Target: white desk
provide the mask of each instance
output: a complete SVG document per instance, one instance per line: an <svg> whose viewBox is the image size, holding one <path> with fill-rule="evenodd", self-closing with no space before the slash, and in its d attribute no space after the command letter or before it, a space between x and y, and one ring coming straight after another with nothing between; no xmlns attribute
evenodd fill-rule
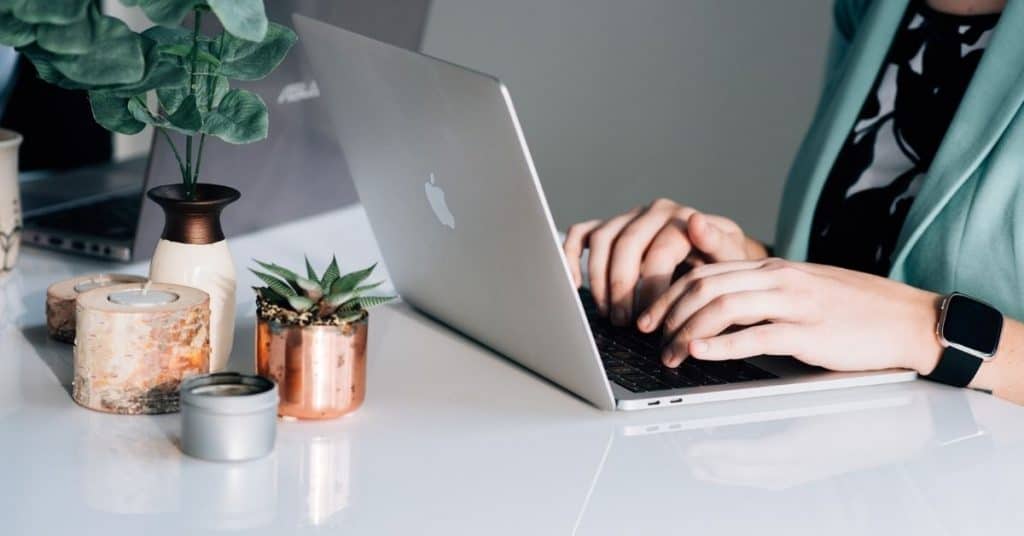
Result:
<svg viewBox="0 0 1024 536"><path fill-rule="evenodd" d="M266 459L242 464L215 464L183 457L176 446L179 416L138 417L107 415L80 408L70 400L71 347L46 339L43 312L47 284L80 273L120 268L27 249L16 271L0 290L0 535L187 535L239 530L268 535L306 534L322 530L331 534L542 535L712 534L859 535L1019 534L1024 522L1024 409L979 393L940 387L926 382L620 414L603 413L510 362L451 333L400 305L374 311L371 322L368 398L364 407L352 416L327 423L281 422L276 452ZM347 268L367 264L379 256L361 209L353 208L231 240L240 275L238 332L231 368L251 371L254 307L247 285L257 282L244 270L251 257L293 263L305 252L337 252ZM445 349L429 356L420 352L426 346ZM144 274L144 264L126 270Z"/></svg>

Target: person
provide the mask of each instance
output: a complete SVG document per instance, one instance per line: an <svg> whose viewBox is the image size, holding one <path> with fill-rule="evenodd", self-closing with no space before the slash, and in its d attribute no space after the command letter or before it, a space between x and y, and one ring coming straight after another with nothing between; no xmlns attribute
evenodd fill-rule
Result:
<svg viewBox="0 0 1024 536"><path fill-rule="evenodd" d="M813 123L796 157L785 186L774 248L753 239L733 220L663 198L611 218L577 223L568 230L563 248L577 287L587 278L600 313L619 326L632 323L642 332L664 331L666 342L661 361L672 368L686 359L723 360L762 355L791 355L805 362L835 370L911 369L939 381L992 392L998 396L1024 404L1024 185L1024 0L837 0L823 93ZM944 305L951 315L957 290L958 341L937 334ZM983 348L960 348L984 338L988 332L991 360ZM581 258L588 251L585 275Z"/></svg>

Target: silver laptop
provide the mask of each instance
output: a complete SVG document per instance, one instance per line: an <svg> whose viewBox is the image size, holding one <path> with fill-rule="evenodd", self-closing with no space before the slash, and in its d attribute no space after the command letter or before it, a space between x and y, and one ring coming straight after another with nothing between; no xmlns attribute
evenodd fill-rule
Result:
<svg viewBox="0 0 1024 536"><path fill-rule="evenodd" d="M587 295L574 289L542 188L506 86L492 77L298 15L292 17L318 80L347 164L396 288L407 302L435 319L497 351L604 410L628 410L912 380L916 374L904 370L840 373L809 367L787 357L762 357L719 364L688 359L678 370L661 366L657 341L628 329L615 329L588 314Z"/></svg>
<svg viewBox="0 0 1024 536"><path fill-rule="evenodd" d="M242 192L242 198L223 213L222 224L230 237L356 202L356 195L346 174L347 167L330 135L330 126L321 103L318 84L311 74L300 40L278 68L262 80L232 82L236 86L259 93L268 106L271 124L268 139L251 145L231 145L213 138L206 141L201 180L234 186ZM23 177L22 191L25 244L107 259L127 261L147 259L154 249L163 228L163 214L157 205L144 199L144 192L151 186L180 182L174 155L164 139L155 138L148 158L85 168L39 177ZM326 2L319 0L277 0L265 3L268 19L290 26L292 13L299 12L357 30L401 47L419 49L431 0L347 0L343 2ZM205 18L204 30L212 34L220 31L214 16ZM184 146L181 136L173 135L179 148ZM291 195L280 195L286 189Z"/></svg>

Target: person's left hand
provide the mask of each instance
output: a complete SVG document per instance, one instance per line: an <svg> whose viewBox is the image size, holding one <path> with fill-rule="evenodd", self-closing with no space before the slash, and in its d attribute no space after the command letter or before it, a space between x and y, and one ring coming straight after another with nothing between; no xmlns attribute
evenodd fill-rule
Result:
<svg viewBox="0 0 1024 536"><path fill-rule="evenodd" d="M667 342L662 358L667 367L676 367L688 356L706 360L727 360L763 355L791 355L807 363L835 370L874 370L899 367L930 373L941 353L941 347L935 335L938 295L881 277L829 266L773 259L719 263L697 267L677 281L638 318L636 327L648 334L663 325Z"/></svg>

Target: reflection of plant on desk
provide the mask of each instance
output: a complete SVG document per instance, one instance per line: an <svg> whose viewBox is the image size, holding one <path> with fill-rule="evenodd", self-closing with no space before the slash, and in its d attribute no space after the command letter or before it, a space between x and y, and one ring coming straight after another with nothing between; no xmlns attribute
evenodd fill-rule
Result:
<svg viewBox="0 0 1024 536"><path fill-rule="evenodd" d="M157 25L136 34L122 20L101 14L98 0L0 0L0 45L14 46L32 62L43 80L61 87L88 91L94 117L103 128L122 134L137 134L147 125L153 125L175 152L186 194L191 199L195 195L205 139L209 135L237 145L265 139L268 129L268 115L264 101L254 92L230 88L230 80L253 80L265 77L281 62L297 38L289 28L267 21L262 0L120 0L126 6L137 6ZM215 15L225 30L210 37L199 31L205 13ZM167 131L180 132L186 136L183 152L173 141ZM192 17L189 30L179 26L189 13Z"/></svg>

